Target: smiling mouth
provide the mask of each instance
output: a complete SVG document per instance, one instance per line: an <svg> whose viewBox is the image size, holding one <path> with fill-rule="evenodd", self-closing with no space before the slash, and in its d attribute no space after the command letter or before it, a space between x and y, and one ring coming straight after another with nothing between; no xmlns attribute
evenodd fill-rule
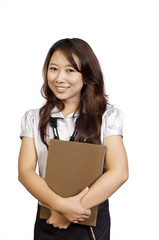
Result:
<svg viewBox="0 0 159 240"><path fill-rule="evenodd" d="M71 87L69 86L66 87L62 86L55 86L57 92L60 93L64 93Z"/></svg>
<svg viewBox="0 0 159 240"><path fill-rule="evenodd" d="M71 87L67 86L69 87L60 87L56 86L56 89L61 90L65 90Z"/></svg>

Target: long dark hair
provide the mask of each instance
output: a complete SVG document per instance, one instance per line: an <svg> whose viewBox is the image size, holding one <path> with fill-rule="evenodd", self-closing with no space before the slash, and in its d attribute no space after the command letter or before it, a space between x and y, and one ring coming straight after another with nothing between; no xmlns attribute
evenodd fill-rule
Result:
<svg viewBox="0 0 159 240"><path fill-rule="evenodd" d="M47 136L46 131L51 113L54 106L58 107L60 111L64 109L64 105L62 101L56 97L48 85L47 74L49 63L52 56L54 52L58 50L62 52L68 60L77 71L82 73L83 80L84 84L81 92L81 96L78 111L79 109L79 115L76 121L76 127L77 133L74 141L101 144L100 138L102 119L102 115L105 111L108 103L107 96L104 91L104 83L103 76L99 62L92 49L86 41L76 38L71 39L67 38L58 41L51 47L46 57L43 68L43 76L44 82L41 91L42 96L46 99L46 103L40 109L39 115L40 119L39 124L39 129L42 142L48 147L46 139ZM77 56L79 60L81 65L80 71L73 57L73 54Z"/></svg>

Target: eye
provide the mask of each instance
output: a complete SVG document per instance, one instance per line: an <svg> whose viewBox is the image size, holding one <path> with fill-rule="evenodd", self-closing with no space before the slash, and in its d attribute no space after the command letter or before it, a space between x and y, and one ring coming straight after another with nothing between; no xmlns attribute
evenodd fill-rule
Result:
<svg viewBox="0 0 159 240"><path fill-rule="evenodd" d="M67 72L75 72L75 70L73 69L68 69Z"/></svg>
<svg viewBox="0 0 159 240"><path fill-rule="evenodd" d="M56 71L58 69L55 67L50 67L50 70Z"/></svg>

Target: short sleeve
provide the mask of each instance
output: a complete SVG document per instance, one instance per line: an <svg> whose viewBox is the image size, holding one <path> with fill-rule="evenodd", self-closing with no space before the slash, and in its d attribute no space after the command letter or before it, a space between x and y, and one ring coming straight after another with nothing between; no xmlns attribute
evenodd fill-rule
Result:
<svg viewBox="0 0 159 240"><path fill-rule="evenodd" d="M104 115L103 120L103 138L105 138L109 136L116 135L121 135L123 138L123 130L124 120L124 116L123 112L119 109L114 107L109 107L111 108L108 108Z"/></svg>
<svg viewBox="0 0 159 240"><path fill-rule="evenodd" d="M22 139L23 136L34 138L34 116L32 110L30 110L26 112L23 116L21 122L21 131L20 138Z"/></svg>

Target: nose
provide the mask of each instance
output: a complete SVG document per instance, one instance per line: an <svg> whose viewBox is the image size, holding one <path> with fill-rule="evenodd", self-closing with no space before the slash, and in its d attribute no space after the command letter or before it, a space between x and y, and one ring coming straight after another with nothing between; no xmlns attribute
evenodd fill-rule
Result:
<svg viewBox="0 0 159 240"><path fill-rule="evenodd" d="M56 76L55 80L57 83L61 83L65 82L65 76L64 72L60 70L60 72L59 70Z"/></svg>

